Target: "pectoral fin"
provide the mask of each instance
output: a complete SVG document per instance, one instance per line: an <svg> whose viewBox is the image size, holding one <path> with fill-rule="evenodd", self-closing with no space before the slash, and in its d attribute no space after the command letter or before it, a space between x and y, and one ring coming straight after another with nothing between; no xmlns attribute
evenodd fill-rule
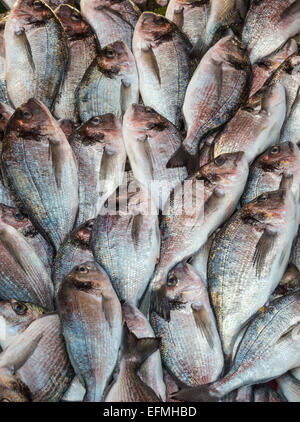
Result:
<svg viewBox="0 0 300 422"><path fill-rule="evenodd" d="M191 306L196 325L200 330L203 335L206 339L210 347L213 348L214 346L214 333L213 326L211 320L207 311L203 305L198 303L192 303Z"/></svg>
<svg viewBox="0 0 300 422"><path fill-rule="evenodd" d="M276 240L277 234L271 232L266 228L264 231L257 244L253 259L253 264L256 269L256 272L257 276L260 276L264 268L266 261L268 255L272 249Z"/></svg>
<svg viewBox="0 0 300 422"><path fill-rule="evenodd" d="M153 71L152 72L156 77L160 86L161 82L159 67L155 56L155 55L151 46L150 47L146 49L146 48L142 50L142 51L144 58L148 64L149 68Z"/></svg>

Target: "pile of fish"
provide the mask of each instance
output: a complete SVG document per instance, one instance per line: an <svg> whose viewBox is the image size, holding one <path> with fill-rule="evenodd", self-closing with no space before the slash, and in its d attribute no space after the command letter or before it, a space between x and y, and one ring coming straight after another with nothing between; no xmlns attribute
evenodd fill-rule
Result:
<svg viewBox="0 0 300 422"><path fill-rule="evenodd" d="M300 57L296 40L300 30L300 0L169 0L80 0L4 0L7 11L0 18L0 402L30 401L141 402L185 401L248 402L300 401L300 190Z"/></svg>

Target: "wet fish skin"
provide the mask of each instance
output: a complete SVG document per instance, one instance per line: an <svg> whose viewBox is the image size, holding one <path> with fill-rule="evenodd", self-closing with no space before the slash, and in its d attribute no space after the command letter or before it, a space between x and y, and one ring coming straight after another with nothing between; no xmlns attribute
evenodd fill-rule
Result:
<svg viewBox="0 0 300 422"><path fill-rule="evenodd" d="M135 61L133 55L127 46L121 41L117 41L108 45L99 52L96 58L89 67L78 87L76 95L77 108L81 121L84 123L92 117L109 113L114 113L119 119L125 113L130 104L138 102L138 76Z"/></svg>
<svg viewBox="0 0 300 422"><path fill-rule="evenodd" d="M63 280L75 266L85 262L93 260L93 255L89 244L92 230L94 223L94 219L92 219L87 221L75 229L70 233L65 241L58 250L55 259L53 269L53 280L55 288L55 293L57 294Z"/></svg>
<svg viewBox="0 0 300 422"><path fill-rule="evenodd" d="M137 373L140 368L142 363L154 353L158 348L159 343L158 339L152 337L148 338L139 338L135 336L135 334L128 329L127 325L125 325L125 331L122 354L120 362L120 369L117 378L109 390L105 398L105 402L160 402L160 400L152 389L141 380Z"/></svg>
<svg viewBox="0 0 300 422"><path fill-rule="evenodd" d="M300 231L298 231L298 233L294 242L291 253L291 258L290 256L291 263L293 263L298 269L300 272Z"/></svg>
<svg viewBox="0 0 300 422"><path fill-rule="evenodd" d="M247 184L241 199L241 205L243 206L253 200L261 194L268 191L278 190L284 178L291 179L291 184L290 188L295 196L295 198L299 198L300 168L300 151L296 144L290 142L286 142L281 144L272 146L265 152L255 160L251 167Z"/></svg>
<svg viewBox="0 0 300 422"><path fill-rule="evenodd" d="M29 0L17 0L12 9L7 20L4 33L6 57L5 62L5 76L7 84L7 89L9 98L14 107L18 107L33 97L44 102L48 109L52 107L66 68L68 56L66 35L64 30L58 19L52 10L43 2L36 4Z"/></svg>
<svg viewBox="0 0 300 422"><path fill-rule="evenodd" d="M251 72L250 65L245 45L238 40L235 36L228 36L223 38L208 51L203 58L195 71L187 88L183 106L183 114L186 126L187 134L183 142L183 147L185 151L192 155L197 154L199 143L202 138L228 121L244 103L248 97Z"/></svg>
<svg viewBox="0 0 300 422"><path fill-rule="evenodd" d="M29 302L44 307L49 310L53 310L53 287L51 279L45 267L40 259L21 233L20 233L13 227L0 220L0 247L2 264L0 270L0 277L1 281L0 290L0 299L9 300L13 298L17 300Z"/></svg>
<svg viewBox="0 0 300 422"><path fill-rule="evenodd" d="M290 141L296 144L300 143L300 138L299 133L300 127L299 123L300 119L300 89L299 87L297 95L291 108L291 110L287 120L284 125L281 133L280 140L281 144L283 142Z"/></svg>
<svg viewBox="0 0 300 422"><path fill-rule="evenodd" d="M147 287L159 257L160 238L157 211L147 189L134 180L127 185L123 185L121 193L117 198L117 205L122 209L111 214L109 208L107 213L99 214L94 225L91 240L91 246L95 259L106 271L120 300L137 306ZM113 194L109 202L116 198Z"/></svg>
<svg viewBox="0 0 300 422"><path fill-rule="evenodd" d="M190 57L191 45L186 35L182 33L176 25L163 16L150 12L144 12L139 19L135 28L133 39L133 50L137 66L139 77L139 86L142 99L145 106L151 107L170 121L177 127L180 123L181 117L181 110L183 103L185 94L191 75L192 69L192 65Z"/></svg>
<svg viewBox="0 0 300 422"><path fill-rule="evenodd" d="M296 41L293 39L289 39L278 52L275 52L259 61L253 65L252 70L252 83L251 90L249 96L250 97L262 88L264 84L285 61L292 55L296 54L298 50L298 46Z"/></svg>
<svg viewBox="0 0 300 422"><path fill-rule="evenodd" d="M30 219L40 232L48 239L57 250L73 226L78 207L78 179L76 162L71 148L64 134L44 104L35 99L30 99L27 103L17 109L9 122L3 142L2 161L6 176L12 188L21 202Z"/></svg>
<svg viewBox="0 0 300 422"><path fill-rule="evenodd" d="M247 322L267 301L270 295L279 283L286 269L293 240L297 232L298 220L298 206L292 193L288 190L282 189L276 191L264 193L234 214L217 234L210 250L208 265L208 288L212 305L214 309L223 346L223 350L227 360L231 357L234 345L240 331Z"/></svg>
<svg viewBox="0 0 300 422"><path fill-rule="evenodd" d="M21 233L29 244L35 251L41 260L48 272L51 278L52 270L52 266L54 257L54 253L53 248L50 244L36 229L33 225L29 218L22 214L17 208L11 207L5 205L0 203L0 217L2 221L9 225L13 227Z"/></svg>
<svg viewBox="0 0 300 422"><path fill-rule="evenodd" d="M273 293L270 297L270 300L273 300L279 297L284 296L300 288L300 273L296 266L294 264L290 263L287 268L282 278L282 279Z"/></svg>
<svg viewBox="0 0 300 422"><path fill-rule="evenodd" d="M8 105L4 103L0 103L0 142L2 142L4 136L4 132L8 121L12 115L14 111L14 109Z"/></svg>
<svg viewBox="0 0 300 422"><path fill-rule="evenodd" d="M152 193L159 193L154 188L153 182L160 182L163 186L163 197L159 198L157 194L155 197L155 205L162 210L170 192L176 185L187 177L187 171L185 167L172 169L165 167L170 158L181 145L181 136L179 132L173 124L153 109L139 104L132 104L128 109L124 116L123 125L123 135L126 149L134 176L138 181L148 187L150 192L152 183Z"/></svg>
<svg viewBox="0 0 300 422"><path fill-rule="evenodd" d="M85 19L89 23L96 33L99 43L102 48L113 42L120 40L124 42L131 50L133 31L141 12L134 2L130 0L126 0L121 2L115 2L112 0L81 0L80 4L81 8L81 12Z"/></svg>
<svg viewBox="0 0 300 422"><path fill-rule="evenodd" d="M159 350L157 350L146 359L142 364L137 374L141 380L153 390L161 401L166 401L166 387L164 381L161 359ZM152 327L144 315L135 307L128 303L124 303L122 306L122 310L123 318L127 326L129 331L133 333L138 339L155 337Z"/></svg>
<svg viewBox="0 0 300 422"><path fill-rule="evenodd" d="M164 209L160 227L162 238L160 256L160 260L156 267L150 286L152 293L151 308L162 317L168 318L168 305L164 299L164 291L169 271L178 263L186 260L196 253L206 242L209 236L232 214L243 191L248 175L248 165L243 151L231 154L225 154L208 163L192 176L188 185L183 182L176 187ZM181 208L184 200L194 197L198 201L204 201L195 207L188 207L179 214L177 210ZM182 185L185 190L182 192Z"/></svg>
<svg viewBox="0 0 300 422"><path fill-rule="evenodd" d="M49 5L53 10L60 4L69 4L73 6L75 2L73 1L75 0L45 0L45 3ZM7 9L11 9L13 6L15 2L15 0L3 0L2 2Z"/></svg>
<svg viewBox="0 0 300 422"><path fill-rule="evenodd" d="M5 338L1 337L0 342L0 347L3 349L7 348L16 337L21 333L35 320L45 313L47 311L45 309L36 305L29 303L18 301L11 299L7 301L0 301L0 315L5 322Z"/></svg>
<svg viewBox="0 0 300 422"><path fill-rule="evenodd" d="M2 15L1 13L0 18L0 102L9 105L9 101L8 96L6 83L5 78L5 55L4 34L4 30L7 18L7 15Z"/></svg>
<svg viewBox="0 0 300 422"><path fill-rule="evenodd" d="M214 238L214 234L212 234L208 239L206 242L192 258L191 262L190 262L195 271L197 272L206 287L207 287L207 266L210 248L211 248L212 242Z"/></svg>
<svg viewBox="0 0 300 422"><path fill-rule="evenodd" d="M96 217L107 199L116 189L121 183L125 169L126 155L122 134L122 121L114 115L110 113L100 116L94 116L74 132L69 141L77 161L79 178L79 208L76 220L76 227L88 220Z"/></svg>
<svg viewBox="0 0 300 422"><path fill-rule="evenodd" d="M121 306L106 274L100 266L94 262L88 262L75 267L65 278L57 295L57 306L62 325L62 331L66 342L69 358L76 373L86 389L85 402L98 402L102 400L103 392L109 381L117 361L118 353L121 342L122 328L122 319Z"/></svg>
<svg viewBox="0 0 300 422"><path fill-rule="evenodd" d="M76 89L81 81L87 69L95 59L97 47L95 34L92 32L91 28L83 19L78 10L66 4L61 4L55 11L65 30L68 38L68 51L69 55L67 68L55 102L54 113L58 119L69 119L73 121L78 121L78 116L76 116L76 100L75 95Z"/></svg>
<svg viewBox="0 0 300 422"><path fill-rule="evenodd" d="M170 322L166 321L154 312L151 316L150 321L156 335L160 340L160 349L163 362L172 376L185 386L194 386L214 382L221 374L224 363L222 349L213 312L210 306L208 294L202 280L189 264L179 264L170 272L166 290L166 297L170 304Z"/></svg>
<svg viewBox="0 0 300 422"><path fill-rule="evenodd" d="M268 147L278 142L282 125L284 121L286 106L286 100L284 87L280 83L276 83L264 88L253 96L244 107L240 108L236 114L216 137L212 147L212 153L214 157L226 152L240 151L241 150L245 152L249 164Z"/></svg>
<svg viewBox="0 0 300 422"><path fill-rule="evenodd" d="M200 1L196 0L171 0L168 4L166 12L166 18L174 22L188 37L190 41L193 46L197 43L199 39L203 38L208 19L209 13L209 1L207 0Z"/></svg>
<svg viewBox="0 0 300 422"><path fill-rule="evenodd" d="M280 393L290 402L299 402L300 400L300 380L293 376L294 375L290 372L289 372L276 379L276 381L278 384Z"/></svg>
<svg viewBox="0 0 300 422"><path fill-rule="evenodd" d="M252 65L272 53L279 48L290 38L296 35L300 30L300 4L299 0L286 0L288 1L275 0L271 2L266 1L252 1L245 22L242 36L242 40L248 45L249 55ZM261 24L263 18L264 25Z"/></svg>

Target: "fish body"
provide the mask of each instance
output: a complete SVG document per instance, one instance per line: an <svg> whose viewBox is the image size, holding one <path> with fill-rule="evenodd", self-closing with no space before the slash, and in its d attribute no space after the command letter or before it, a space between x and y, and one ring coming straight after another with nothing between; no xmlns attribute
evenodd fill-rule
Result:
<svg viewBox="0 0 300 422"><path fill-rule="evenodd" d="M58 311L62 324L62 331L67 347L69 357L75 372L86 389L84 402L98 402L102 400L103 394L111 377L117 361L121 341L122 329L122 319L121 306L106 274L100 266L94 262L87 262L75 267L64 280L58 293L57 300Z"/></svg>
<svg viewBox="0 0 300 422"><path fill-rule="evenodd" d="M67 68L55 102L54 113L58 119L69 119L72 121L77 121L76 110L76 101L75 92L87 69L96 57L96 47L97 49L96 39L89 25L83 19L78 10L66 4L61 4L55 11L65 29L68 39L68 51L69 55Z"/></svg>
<svg viewBox="0 0 300 422"><path fill-rule="evenodd" d="M300 402L300 380L293 376L291 372L289 372L276 379L276 381L278 384L280 393L290 402Z"/></svg>
<svg viewBox="0 0 300 422"><path fill-rule="evenodd" d="M43 102L48 108L52 107L66 68L68 55L66 34L60 22L52 10L43 2L35 3L30 0L17 0L14 5L10 13L5 26L4 36L5 42L5 76L9 98L15 109L33 97Z"/></svg>
<svg viewBox="0 0 300 422"><path fill-rule="evenodd" d="M205 285L206 287L207 285L207 265L208 261L209 253L212 243L214 236L215 235L211 235L206 242L193 257L191 261L192 266L198 274Z"/></svg>
<svg viewBox="0 0 300 422"><path fill-rule="evenodd" d="M138 102L138 78L137 71L133 55L127 46L121 41L117 41L108 45L99 52L96 59L92 63L86 71L78 87L76 95L77 107L80 119L84 123L93 117L109 113L113 113L116 117L121 118L126 111L130 104Z"/></svg>
<svg viewBox="0 0 300 422"><path fill-rule="evenodd" d="M88 220L96 217L99 213L104 203L107 199L121 183L125 169L126 155L122 134L122 123L120 119L110 113L100 116L94 116L74 132L69 140L77 161L79 180L79 208L76 220L76 226L79 226Z"/></svg>
<svg viewBox="0 0 300 422"><path fill-rule="evenodd" d="M289 190L282 189L277 191L264 193L234 214L217 234L211 247L208 265L208 289L210 294L211 302L215 312L224 353L227 358L231 356L235 342L240 331L248 321L267 301L270 295L279 283L286 269L293 240L297 232L298 220L298 208L294 196Z"/></svg>
<svg viewBox="0 0 300 422"><path fill-rule="evenodd" d="M47 108L39 100L31 99L25 104L16 110L9 122L3 142L2 161L8 181L19 199L31 220L39 230L52 244L57 250L69 232L73 227L78 207L78 179L76 162L71 148L64 134L57 124Z"/></svg>
<svg viewBox="0 0 300 422"><path fill-rule="evenodd" d="M144 12L141 16L135 28L133 39L133 50L137 66L139 77L139 86L142 99L145 106L151 107L157 112L166 118L177 127L181 118L181 110L183 103L185 94L191 75L191 62L190 57L191 45L188 39L179 29L174 23L162 16L151 12Z"/></svg>
<svg viewBox="0 0 300 422"><path fill-rule="evenodd" d="M167 164L170 158L181 145L181 138L180 134L174 125L165 118L157 113L154 109L133 103L128 109L124 117L123 124L123 133L126 150L130 161L131 168L136 179L148 188L155 196L155 202L157 207L163 209L170 192L177 184L187 177L187 172L185 167L177 168L167 168ZM160 183L163 191L159 193ZM156 188L155 183L159 184Z"/></svg>
<svg viewBox="0 0 300 422"><path fill-rule="evenodd" d="M284 125L280 136L280 142L284 142L289 141L298 144L300 140L299 132L300 130L300 89L299 87L297 95L291 108L291 110L287 120Z"/></svg>

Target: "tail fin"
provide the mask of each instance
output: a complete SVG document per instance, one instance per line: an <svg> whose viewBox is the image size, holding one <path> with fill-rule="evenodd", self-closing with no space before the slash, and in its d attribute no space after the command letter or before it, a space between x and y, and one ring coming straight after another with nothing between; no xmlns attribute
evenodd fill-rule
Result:
<svg viewBox="0 0 300 422"><path fill-rule="evenodd" d="M153 289L151 293L150 309L149 314L151 315L152 312L155 312L160 316L167 321L171 320L170 319L170 305L165 293L166 287L165 289L165 284L157 289Z"/></svg>
<svg viewBox="0 0 300 422"><path fill-rule="evenodd" d="M181 146L172 156L169 160L166 166L168 168L186 167L188 171L188 174L191 174L198 170L199 166L199 159L198 154L194 155L195 156L191 155Z"/></svg>
<svg viewBox="0 0 300 422"><path fill-rule="evenodd" d="M136 362L139 366L152 354L158 349L159 345L159 339L155 338L142 338L138 339L128 328L126 322L124 325L125 332L124 341L124 350L125 354L129 354L134 357Z"/></svg>
<svg viewBox="0 0 300 422"><path fill-rule="evenodd" d="M215 402L219 400L215 397L212 397L209 393L209 384L204 384L206 385L199 386L197 387L185 388L176 392L172 394L171 398L173 399L190 402Z"/></svg>

